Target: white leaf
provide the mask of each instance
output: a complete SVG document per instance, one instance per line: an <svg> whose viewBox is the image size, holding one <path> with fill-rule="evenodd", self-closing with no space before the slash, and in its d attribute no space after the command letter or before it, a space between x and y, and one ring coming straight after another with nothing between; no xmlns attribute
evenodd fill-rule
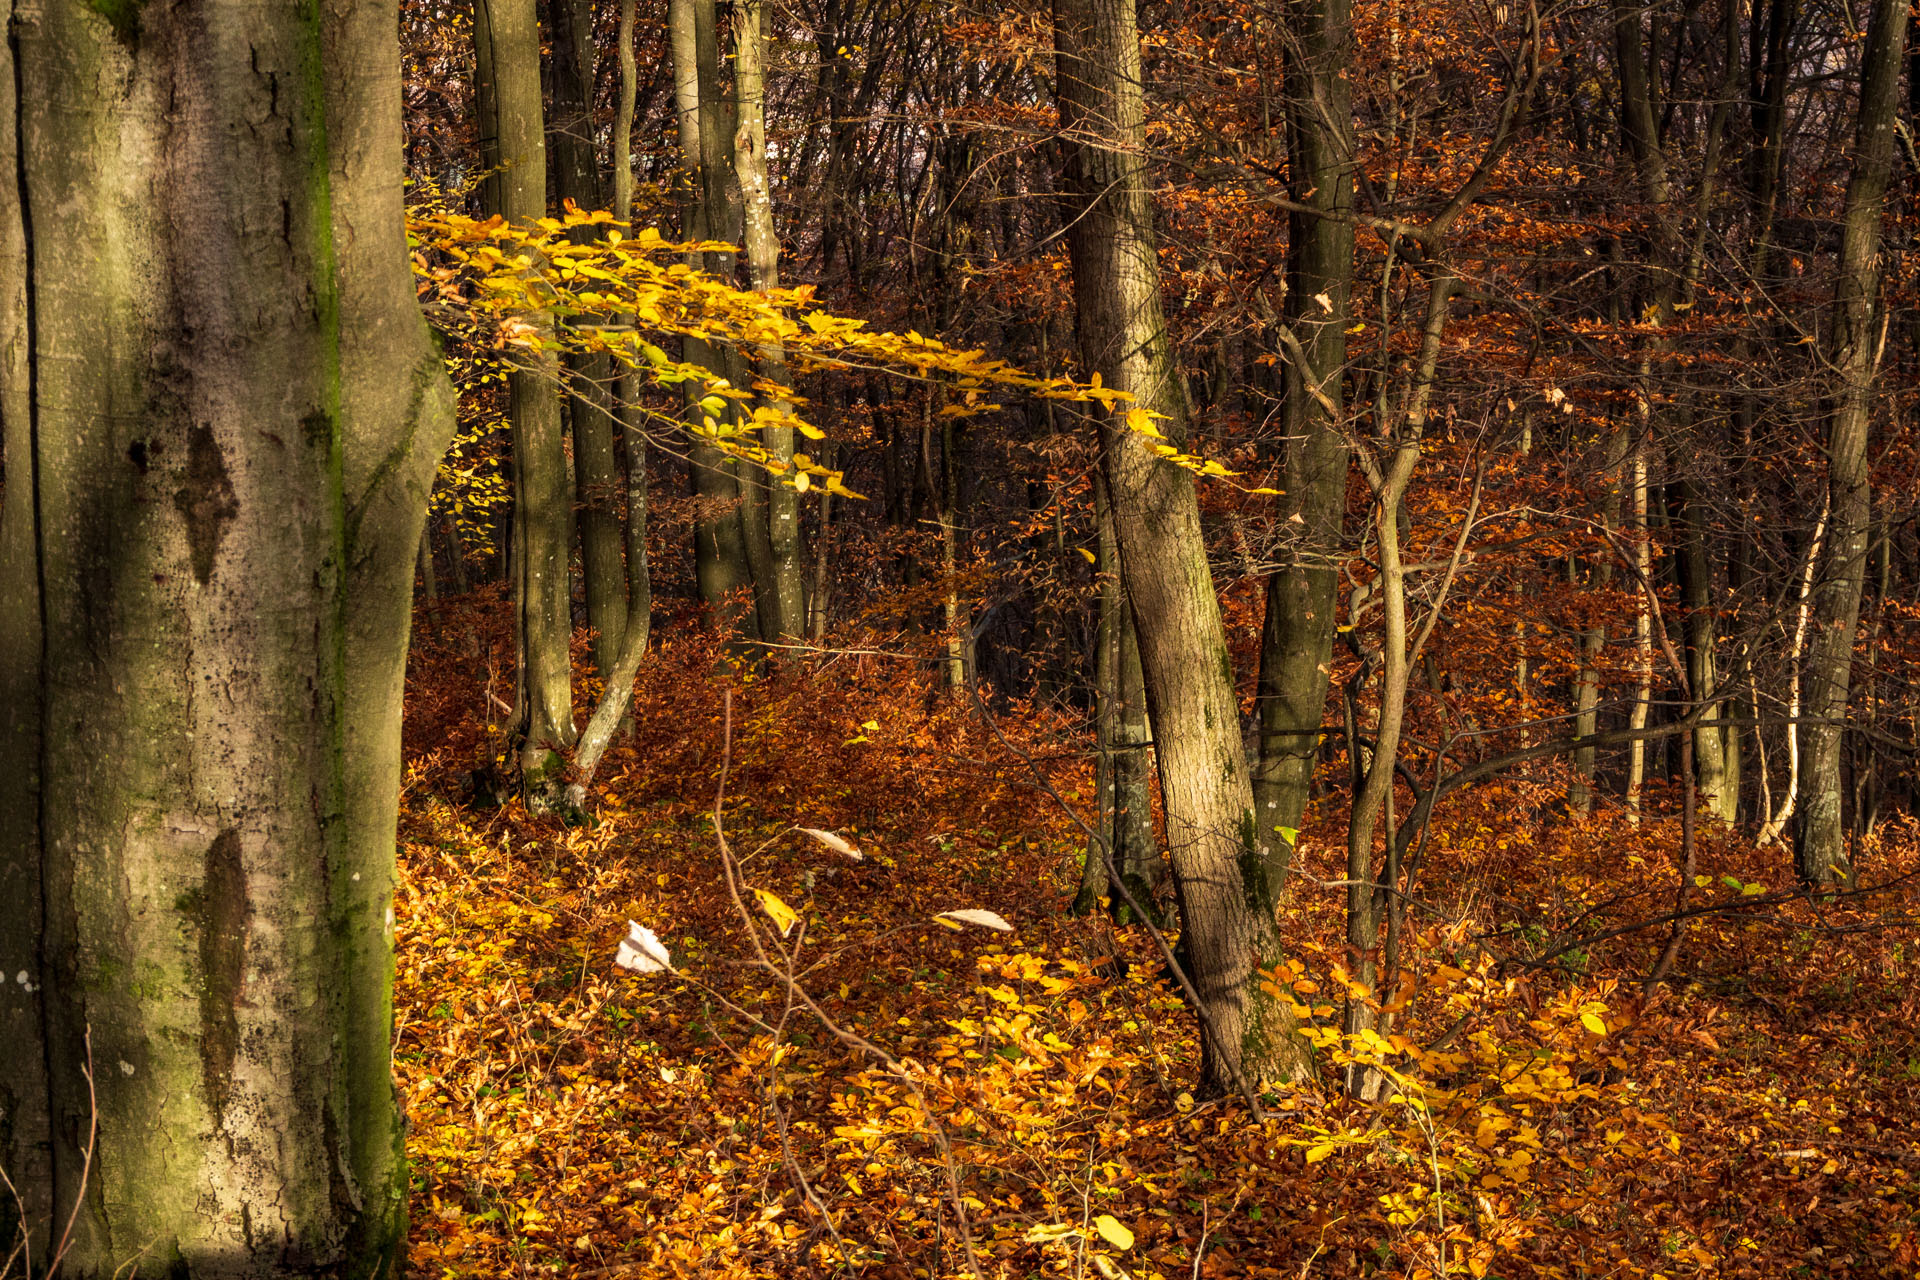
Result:
<svg viewBox="0 0 1920 1280"><path fill-rule="evenodd" d="M630 934L619 945L615 959L616 965L643 974L671 971L672 966L669 952L653 931L629 920Z"/></svg>
<svg viewBox="0 0 1920 1280"><path fill-rule="evenodd" d="M959 909L940 913L933 917L937 920L955 921L963 924L1003 932L1013 932L1013 926L997 913L983 909Z"/></svg>
<svg viewBox="0 0 1920 1280"><path fill-rule="evenodd" d="M842 837L830 831L804 827L795 828L810 836L827 847L856 861L864 861L864 855Z"/></svg>

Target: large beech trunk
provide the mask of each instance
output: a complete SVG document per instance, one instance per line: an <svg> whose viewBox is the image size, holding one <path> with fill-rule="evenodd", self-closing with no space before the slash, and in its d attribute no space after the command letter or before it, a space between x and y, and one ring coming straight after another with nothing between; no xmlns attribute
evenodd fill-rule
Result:
<svg viewBox="0 0 1920 1280"><path fill-rule="evenodd" d="M1287 1001L1264 992L1257 969L1280 961L1274 881L1260 855L1229 654L1205 552L1194 477L1157 457L1125 422L1125 403L1099 416L1115 529L1137 633L1161 779L1185 945L1204 1020L1207 1083L1216 1089L1301 1074L1308 1062ZM1169 439L1185 439L1185 407L1165 328L1142 152L1143 122L1139 44L1131 0L1056 0L1054 14L1061 124L1068 149L1065 179L1079 336L1086 365L1145 409L1165 416L1160 427Z"/></svg>
<svg viewBox="0 0 1920 1280"><path fill-rule="evenodd" d="M0 59L0 412L6 454L0 524L0 960L0 1161L20 1190L37 1271L78 1204L63 1277L398 1275L407 1185L389 1058L399 728L412 573L430 479L453 422L445 373L415 306L403 233L397 16L393 5L266 6L218 0L143 6L51 1L17 7ZM12 1238L13 1197L4 1198L0 1237Z"/></svg>

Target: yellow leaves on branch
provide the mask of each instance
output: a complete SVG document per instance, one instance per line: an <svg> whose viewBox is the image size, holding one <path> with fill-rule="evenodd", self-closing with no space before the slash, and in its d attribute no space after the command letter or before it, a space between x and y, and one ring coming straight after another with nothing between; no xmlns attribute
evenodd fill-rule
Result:
<svg viewBox="0 0 1920 1280"><path fill-rule="evenodd" d="M868 329L865 322L816 309L811 285L754 292L693 268L683 259L692 253L737 251L724 242L671 243L652 227L633 230L607 212L568 208L564 215L517 227L498 217L480 220L437 209L411 210L407 226L419 297L432 323L487 350L537 352L550 348L609 355L654 389L675 389L698 407L690 422L675 424L729 454L748 460L804 492L816 486L851 498L842 475L802 454L782 459L761 444L767 431L785 429L817 441L827 434L798 413L802 401L790 387L759 381L752 390L738 388L697 362L675 361L646 335L673 334L764 358L774 352L792 373L862 368L938 382L955 397L939 414L959 418L1001 408L982 395L990 386L1057 401L1096 403L1109 412L1133 397L1103 384L1097 372L1085 384L1066 377L1037 377L979 350L962 350L914 331L898 334ZM1122 421L1165 460L1201 475L1228 477L1238 473L1167 443L1147 409L1127 408ZM589 225L603 231L580 244L572 233Z"/></svg>

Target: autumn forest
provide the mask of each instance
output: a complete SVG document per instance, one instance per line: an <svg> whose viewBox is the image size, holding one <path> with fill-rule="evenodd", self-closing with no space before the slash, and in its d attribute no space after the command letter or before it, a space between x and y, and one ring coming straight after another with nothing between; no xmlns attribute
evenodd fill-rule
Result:
<svg viewBox="0 0 1920 1280"><path fill-rule="evenodd" d="M865 1277L869 1280L1889 1277L1920 1275L1920 286L1920 62L1904 0L677 0L0 0L0 961L0 1280Z"/></svg>

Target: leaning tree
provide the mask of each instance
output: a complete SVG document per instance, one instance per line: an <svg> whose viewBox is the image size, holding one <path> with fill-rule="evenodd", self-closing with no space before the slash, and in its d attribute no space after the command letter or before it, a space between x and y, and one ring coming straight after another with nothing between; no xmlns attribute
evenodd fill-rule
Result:
<svg viewBox="0 0 1920 1280"><path fill-rule="evenodd" d="M411 289L401 207L401 102L394 2L267 6L225 0L26 0L9 4L13 40L0 46L0 422L5 428L0 523L0 852L0 1160L22 1198L0 1197L0 1230L21 1216L37 1273L66 1236L65 1275L382 1275L396 1272L407 1182L388 1056L400 712L413 559L431 474L451 429L450 389Z"/></svg>

